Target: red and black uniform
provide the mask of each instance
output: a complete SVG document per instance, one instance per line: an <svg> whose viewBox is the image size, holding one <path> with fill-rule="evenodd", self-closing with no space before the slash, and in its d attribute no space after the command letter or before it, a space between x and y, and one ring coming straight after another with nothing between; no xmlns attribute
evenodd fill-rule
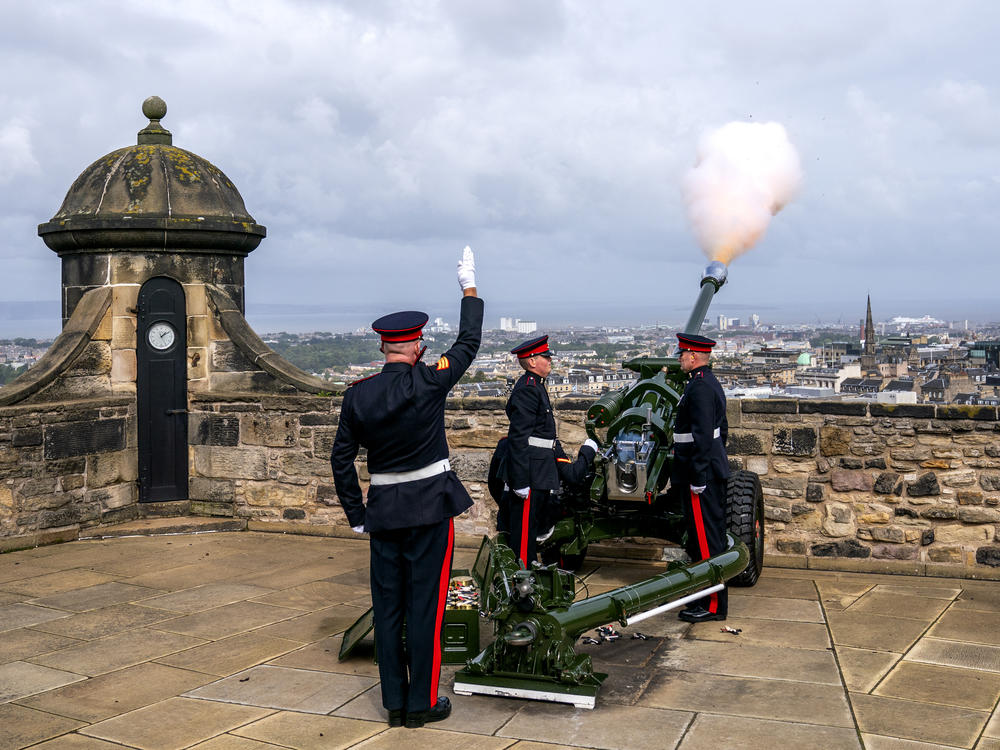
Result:
<svg viewBox="0 0 1000 750"><path fill-rule="evenodd" d="M726 492L730 469L725 448L728 432L725 397L722 388L709 366L705 365L691 371L676 413L671 481L675 491L684 495L684 507L687 526L687 551L692 560L702 560L725 551L726 545ZM727 613L727 591L723 589L698 603L711 613L724 617ZM692 491L692 486L705 488L699 495Z"/></svg>
<svg viewBox="0 0 1000 750"><path fill-rule="evenodd" d="M500 525L508 532L511 547L524 566L528 567L536 558L537 519L541 516L550 492L559 488L559 476L554 449L556 442L556 427L551 404L542 378L527 371L515 384L505 409L509 422L507 454L504 478L508 488L503 505L507 514L507 522ZM530 488L526 498L519 497L514 490Z"/></svg>
<svg viewBox="0 0 1000 750"><path fill-rule="evenodd" d="M447 461L449 455L444 426L444 406L449 391L471 364L480 346L483 315L483 300L469 296L462 298L460 329L456 343L433 365L388 362L379 374L352 385L345 393L331 460L338 498L352 527L361 527L370 534L372 598L383 705L387 710L411 713L426 711L436 705L441 661L441 631L454 542L453 518L474 504ZM366 448L371 484L365 504L354 463L360 447ZM384 341L405 341L405 332L393 338L375 323L373 327L382 334ZM399 313L402 328L414 313ZM407 649L403 649L403 619L406 623ZM420 336L418 326L409 341ZM422 314L420 327L428 317Z"/></svg>

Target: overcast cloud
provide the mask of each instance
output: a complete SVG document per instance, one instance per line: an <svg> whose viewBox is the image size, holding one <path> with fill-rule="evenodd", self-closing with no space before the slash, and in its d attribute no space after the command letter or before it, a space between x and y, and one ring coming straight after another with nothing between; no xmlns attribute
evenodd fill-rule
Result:
<svg viewBox="0 0 1000 750"><path fill-rule="evenodd" d="M0 259L0 300L57 300L60 262L36 235L37 225L53 216L75 176L101 155L136 141L142 100L153 93L166 99L173 143L209 159L233 180L268 237L247 259L247 314L263 322L267 304L315 305L335 329L359 324L392 309L415 307L455 318L454 263L465 243L477 250L479 286L493 327L501 315L538 319L538 324L684 322L705 263L685 219L680 187L702 133L732 120L782 123L799 152L805 175L801 194L776 217L758 247L734 261L712 312L760 313L765 320L858 320L870 291L876 319L898 314L995 320L1000 220L1000 5L992 2L709 2L691 3L615 0L359 0L355 2L182 0L163 3L0 0ZM7 320L0 332L17 333L17 322Z"/></svg>

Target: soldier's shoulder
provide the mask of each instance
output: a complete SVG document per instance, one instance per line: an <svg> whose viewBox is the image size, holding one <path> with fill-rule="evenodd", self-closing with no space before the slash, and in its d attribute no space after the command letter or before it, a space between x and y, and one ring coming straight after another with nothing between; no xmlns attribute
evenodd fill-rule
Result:
<svg viewBox="0 0 1000 750"><path fill-rule="evenodd" d="M370 375L351 382L352 383L347 384L346 388L349 389L353 387L371 380L376 377L381 373L376 373L371 375Z"/></svg>

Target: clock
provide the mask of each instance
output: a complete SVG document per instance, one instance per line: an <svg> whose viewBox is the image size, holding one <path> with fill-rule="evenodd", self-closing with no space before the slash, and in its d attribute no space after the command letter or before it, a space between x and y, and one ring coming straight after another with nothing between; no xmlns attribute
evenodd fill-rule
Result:
<svg viewBox="0 0 1000 750"><path fill-rule="evenodd" d="M160 350L167 350L174 344L176 337L175 329L168 323L164 322L157 322L148 328L147 337L149 345L155 349Z"/></svg>

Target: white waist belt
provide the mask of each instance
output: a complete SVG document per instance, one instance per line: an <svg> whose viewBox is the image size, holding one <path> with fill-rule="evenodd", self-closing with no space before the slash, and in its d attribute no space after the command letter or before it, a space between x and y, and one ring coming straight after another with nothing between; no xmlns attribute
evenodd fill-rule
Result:
<svg viewBox="0 0 1000 750"><path fill-rule="evenodd" d="M674 443L694 443L693 433L675 433L673 437L674 439ZM712 438L721 438L721 432L718 427L713 432Z"/></svg>
<svg viewBox="0 0 1000 750"><path fill-rule="evenodd" d="M528 439L528 445L533 447L553 449L556 441L555 439L548 439L531 436Z"/></svg>
<svg viewBox="0 0 1000 750"><path fill-rule="evenodd" d="M370 485L374 486L381 485L390 485L414 481L431 477L447 472L451 469L449 459L443 459L418 469L402 472L373 473L370 477Z"/></svg>

